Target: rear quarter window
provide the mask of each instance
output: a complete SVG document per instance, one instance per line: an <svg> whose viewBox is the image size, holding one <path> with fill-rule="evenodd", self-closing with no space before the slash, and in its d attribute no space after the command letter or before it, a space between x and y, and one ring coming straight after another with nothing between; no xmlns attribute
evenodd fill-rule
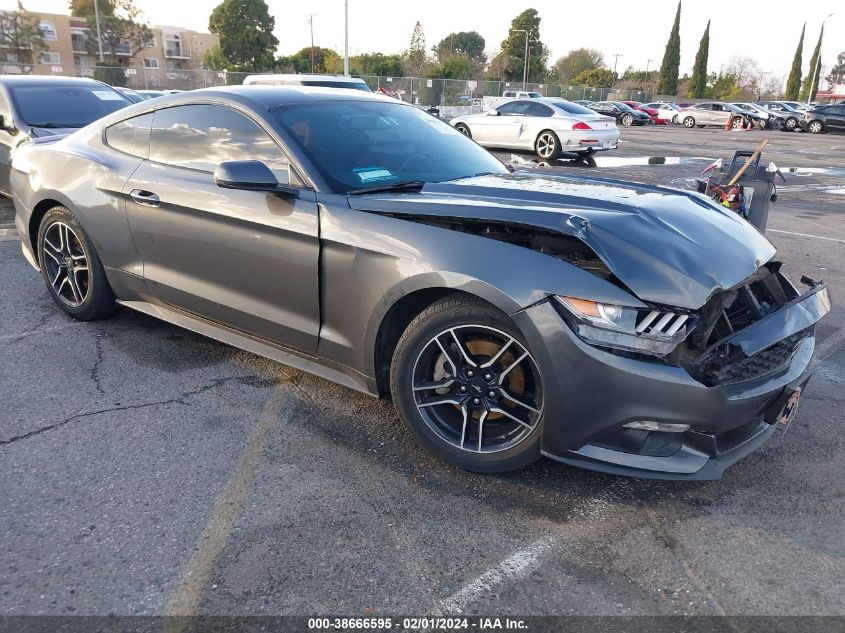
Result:
<svg viewBox="0 0 845 633"><path fill-rule="evenodd" d="M117 150L144 159L148 158L150 135L153 114L150 113L121 121L105 129L105 144Z"/></svg>

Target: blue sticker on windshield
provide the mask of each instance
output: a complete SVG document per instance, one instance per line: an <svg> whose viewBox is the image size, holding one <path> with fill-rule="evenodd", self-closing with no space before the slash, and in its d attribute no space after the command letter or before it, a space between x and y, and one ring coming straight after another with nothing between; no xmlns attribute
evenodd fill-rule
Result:
<svg viewBox="0 0 845 633"><path fill-rule="evenodd" d="M397 177L391 173L388 169L381 167L361 167L353 169L353 171L359 178L362 183L367 183L389 180L393 180Z"/></svg>

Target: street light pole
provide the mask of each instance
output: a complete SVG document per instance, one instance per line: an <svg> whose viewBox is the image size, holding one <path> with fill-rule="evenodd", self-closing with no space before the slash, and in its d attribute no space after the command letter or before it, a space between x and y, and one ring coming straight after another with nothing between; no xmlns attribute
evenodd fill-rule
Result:
<svg viewBox="0 0 845 633"><path fill-rule="evenodd" d="M811 103L813 96L813 86L815 83L817 70L819 65L821 54L821 41L823 34L824 26L827 20L835 14L831 12L825 19L822 24L819 45L819 54L814 65L813 70L809 78L809 86L807 104Z"/></svg>
<svg viewBox="0 0 845 633"><path fill-rule="evenodd" d="M311 38L311 73L313 74L315 69L314 66L314 46L313 23L313 17L317 14L315 13L313 14L309 14L308 19L310 28Z"/></svg>
<svg viewBox="0 0 845 633"><path fill-rule="evenodd" d="M348 0L345 0L345 15L344 38L344 75L349 77L349 58L348 35Z"/></svg>
<svg viewBox="0 0 845 633"><path fill-rule="evenodd" d="M97 31L98 46L99 54L99 60L102 65L103 60L104 60L102 44L100 24L99 15L99 10L98 8L99 0L94 0L95 19Z"/></svg>
<svg viewBox="0 0 845 633"><path fill-rule="evenodd" d="M523 29L512 29L512 32L520 32L525 34L525 49L524 66L523 89L524 90L526 89L528 73L528 31Z"/></svg>
<svg viewBox="0 0 845 633"><path fill-rule="evenodd" d="M615 80L617 70L618 58L622 56L622 54L615 54L611 55L615 58L614 67L614 82Z"/></svg>

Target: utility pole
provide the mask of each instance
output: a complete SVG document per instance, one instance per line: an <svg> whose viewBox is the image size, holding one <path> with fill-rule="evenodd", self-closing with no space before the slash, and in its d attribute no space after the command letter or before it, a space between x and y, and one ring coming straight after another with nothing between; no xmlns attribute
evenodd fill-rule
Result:
<svg viewBox="0 0 845 633"><path fill-rule="evenodd" d="M101 34L99 15L99 10L98 8L99 0L94 0L95 19L97 31L98 46L99 54L99 60L101 64L104 59L103 52Z"/></svg>
<svg viewBox="0 0 845 633"><path fill-rule="evenodd" d="M314 46L313 23L313 17L318 14L314 13L308 15L308 20L310 28L311 38L311 73L313 74L315 70L314 63L315 65L314 54Z"/></svg>
<svg viewBox="0 0 845 633"><path fill-rule="evenodd" d="M526 89L528 73L528 31L523 29L512 29L512 32L520 32L525 34L525 48L524 67L523 86L523 90Z"/></svg>
<svg viewBox="0 0 845 633"><path fill-rule="evenodd" d="M646 87L648 90L648 80L649 68L650 62L655 60L649 59L648 58L647 63L645 75L645 81Z"/></svg>
<svg viewBox="0 0 845 633"><path fill-rule="evenodd" d="M348 24L349 20L348 15L348 0L345 0L345 14L344 37L344 75L349 77L349 57L348 34Z"/></svg>
<svg viewBox="0 0 845 633"><path fill-rule="evenodd" d="M617 70L618 58L624 55L620 54L614 54L612 55L615 59L614 66L614 82L615 82Z"/></svg>
<svg viewBox="0 0 845 633"><path fill-rule="evenodd" d="M813 86L815 82L816 71L817 71L821 56L821 47L819 44L819 54L816 59L816 62L814 66L811 74L809 78L809 89L808 93L807 104L811 103L813 96L814 98L813 90ZM820 36L820 45L821 43L821 39L823 36L823 32L824 26L827 20L835 14L831 13L825 19L822 24L822 33Z"/></svg>

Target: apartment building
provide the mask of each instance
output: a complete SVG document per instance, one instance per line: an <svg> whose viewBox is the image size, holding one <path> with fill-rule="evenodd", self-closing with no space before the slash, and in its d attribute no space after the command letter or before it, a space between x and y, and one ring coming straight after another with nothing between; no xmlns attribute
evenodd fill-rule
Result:
<svg viewBox="0 0 845 633"><path fill-rule="evenodd" d="M205 52L220 43L217 34L203 33L175 26L150 27L153 37L139 50L133 50L127 41L115 51L114 57L122 68L129 87L138 89L171 88L187 89L201 87L208 82L207 73L201 72ZM46 48L32 64L25 64L0 41L0 73L20 73L73 76L93 76L98 59L96 43L96 32L91 32L86 19L67 15L24 11L23 13L37 19Z"/></svg>

